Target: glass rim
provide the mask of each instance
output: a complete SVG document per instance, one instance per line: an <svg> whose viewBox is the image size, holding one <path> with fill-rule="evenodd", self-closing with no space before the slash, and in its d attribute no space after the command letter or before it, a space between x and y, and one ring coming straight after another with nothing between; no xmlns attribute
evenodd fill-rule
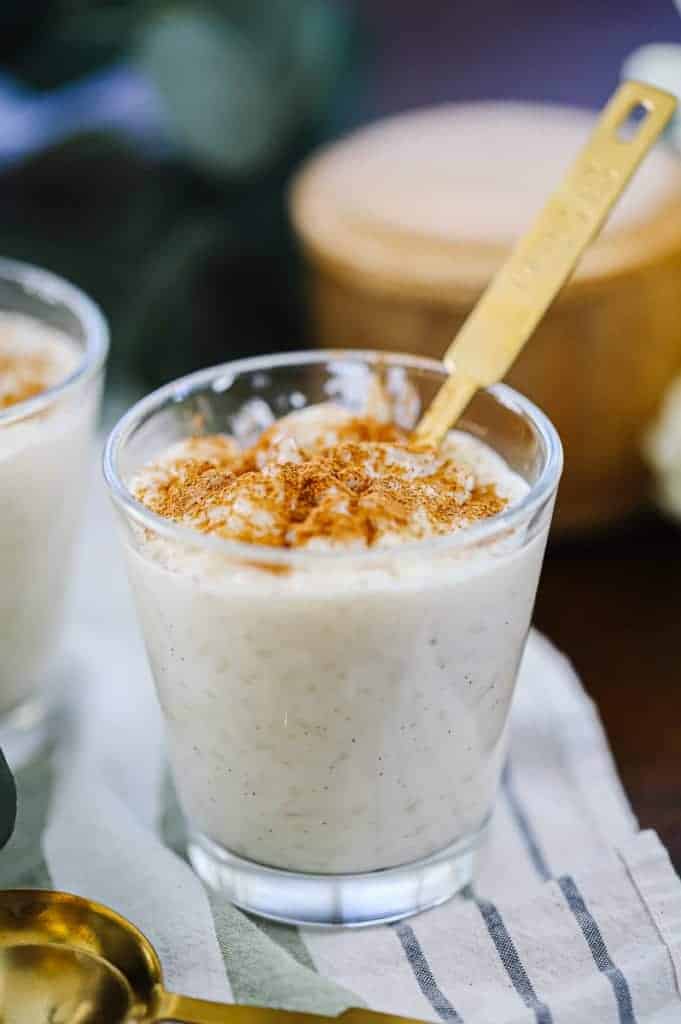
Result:
<svg viewBox="0 0 681 1024"><path fill-rule="evenodd" d="M502 406L529 419L544 447L545 461L539 476L522 500L498 514L454 533L383 548L315 550L270 547L206 534L160 516L136 499L119 475L116 457L140 424L147 420L170 400L179 403L212 382L220 384L219 391L227 390L239 375L290 366L303 366L336 361L358 362L432 372L445 376L447 371L443 363L435 359L402 353L367 349L316 349L245 358L203 369L177 379L155 390L134 404L117 422L106 441L102 463L104 479L116 504L139 525L177 543L219 553L238 561L284 565L307 565L323 562L365 563L400 558L410 553L419 555L475 547L515 527L542 506L556 490L563 466L563 449L558 433L548 417L531 401L508 385L498 384L484 390Z"/></svg>
<svg viewBox="0 0 681 1024"><path fill-rule="evenodd" d="M15 284L44 302L64 305L76 316L83 326L85 337L83 356L72 373L55 385L26 400L15 403L0 411L0 427L30 417L45 410L76 385L95 376L104 365L109 347L109 329L105 317L95 302L82 290L57 274L26 262L0 258L0 281L7 281ZM33 319L40 320L40 316L36 313Z"/></svg>

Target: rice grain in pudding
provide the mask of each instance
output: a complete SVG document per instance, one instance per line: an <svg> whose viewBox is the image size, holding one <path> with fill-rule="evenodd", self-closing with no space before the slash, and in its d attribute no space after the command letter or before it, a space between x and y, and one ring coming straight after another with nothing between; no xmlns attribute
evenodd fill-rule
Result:
<svg viewBox="0 0 681 1024"><path fill-rule="evenodd" d="M130 481L130 490L149 510L198 534L250 544L252 553L177 539L138 525L126 544L132 582L167 728L170 751L181 799L195 829L233 853L261 864L303 872L356 873L405 864L428 856L481 829L490 811L503 757L505 723L531 613L546 536L545 527L526 544L508 544L508 538L467 548L442 547L442 538L470 529L525 497L529 487L491 448L467 433L452 431L439 450L412 446L402 428L325 403L275 421L255 443L245 447L231 436L191 437L167 449ZM290 563L267 560L282 550L296 555Z"/></svg>
<svg viewBox="0 0 681 1024"><path fill-rule="evenodd" d="M22 403L65 381L80 365L84 353L67 335L25 315L6 312L0 314L0 651L0 713L6 712L40 689L56 652L63 614L69 557L83 497L91 431L97 395L73 395L38 413L22 415Z"/></svg>

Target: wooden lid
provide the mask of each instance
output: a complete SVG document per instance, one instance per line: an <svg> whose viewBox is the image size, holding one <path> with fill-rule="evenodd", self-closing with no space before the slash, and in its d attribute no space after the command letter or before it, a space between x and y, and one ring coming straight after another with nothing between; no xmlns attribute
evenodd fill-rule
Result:
<svg viewBox="0 0 681 1024"><path fill-rule="evenodd" d="M559 181L588 134L594 117L586 112L564 107L515 103L482 103L442 106L395 116L360 130L309 159L294 179L290 200L293 224L315 260L369 288L405 295L455 300L478 292L501 263L514 239L526 228ZM681 161L662 145L649 156L618 205L604 231L583 259L570 288L646 264L681 246Z"/></svg>

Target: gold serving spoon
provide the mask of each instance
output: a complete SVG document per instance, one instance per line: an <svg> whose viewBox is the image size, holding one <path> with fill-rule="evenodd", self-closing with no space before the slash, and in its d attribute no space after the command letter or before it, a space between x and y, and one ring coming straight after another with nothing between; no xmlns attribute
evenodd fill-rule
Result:
<svg viewBox="0 0 681 1024"><path fill-rule="evenodd" d="M450 374L414 431L416 440L437 445L460 416L476 391L503 378L575 267L587 246L600 231L609 213L636 170L669 121L676 106L676 99L670 94L646 84L629 80L618 88L603 111L589 139L555 193L550 198L529 231L519 241L462 326L443 359Z"/></svg>
<svg viewBox="0 0 681 1024"><path fill-rule="evenodd" d="M329 1024L330 1017L265 1008L222 1004L171 993L164 988L161 965L152 944L132 923L105 906L68 893L32 890L9 890L0 892L0 1021L4 1024L151 1024L175 1020L187 1024ZM407 1019L358 1008L347 1011L335 1019L345 1024L416 1024Z"/></svg>

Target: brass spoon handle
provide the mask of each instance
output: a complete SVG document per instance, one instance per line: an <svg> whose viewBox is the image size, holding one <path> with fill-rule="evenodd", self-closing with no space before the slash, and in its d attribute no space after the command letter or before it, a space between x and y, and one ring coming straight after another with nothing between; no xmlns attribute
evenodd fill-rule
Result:
<svg viewBox="0 0 681 1024"><path fill-rule="evenodd" d="M332 1020L336 1020L337 1024L421 1024L415 1020L382 1013L362 1008L353 1008L345 1011L336 1018L299 1011L289 1011L263 1007L221 1004L162 991L159 995L153 1024L169 1021L178 1021L182 1024L328 1024Z"/></svg>
<svg viewBox="0 0 681 1024"><path fill-rule="evenodd" d="M468 317L443 359L451 374L414 431L417 440L437 444L456 421L478 388L487 387L503 377L573 270L588 243L596 236L629 180L672 116L677 101L668 93L637 81L623 82L604 109L588 141L555 193L551 196L528 233L523 236ZM628 135L624 126L634 110L643 108L644 115Z"/></svg>
<svg viewBox="0 0 681 1024"><path fill-rule="evenodd" d="M154 1024L167 1021L178 1021L184 1024L225 1024L232 1019L228 1016L231 1008L227 1005L170 993L164 993L157 1006L153 1019Z"/></svg>
<svg viewBox="0 0 681 1024"><path fill-rule="evenodd" d="M239 1006L209 1001L163 991L159 995L153 1020L155 1024L168 1021L177 1021L183 1024L329 1024L329 1018L320 1015L251 1006Z"/></svg>

